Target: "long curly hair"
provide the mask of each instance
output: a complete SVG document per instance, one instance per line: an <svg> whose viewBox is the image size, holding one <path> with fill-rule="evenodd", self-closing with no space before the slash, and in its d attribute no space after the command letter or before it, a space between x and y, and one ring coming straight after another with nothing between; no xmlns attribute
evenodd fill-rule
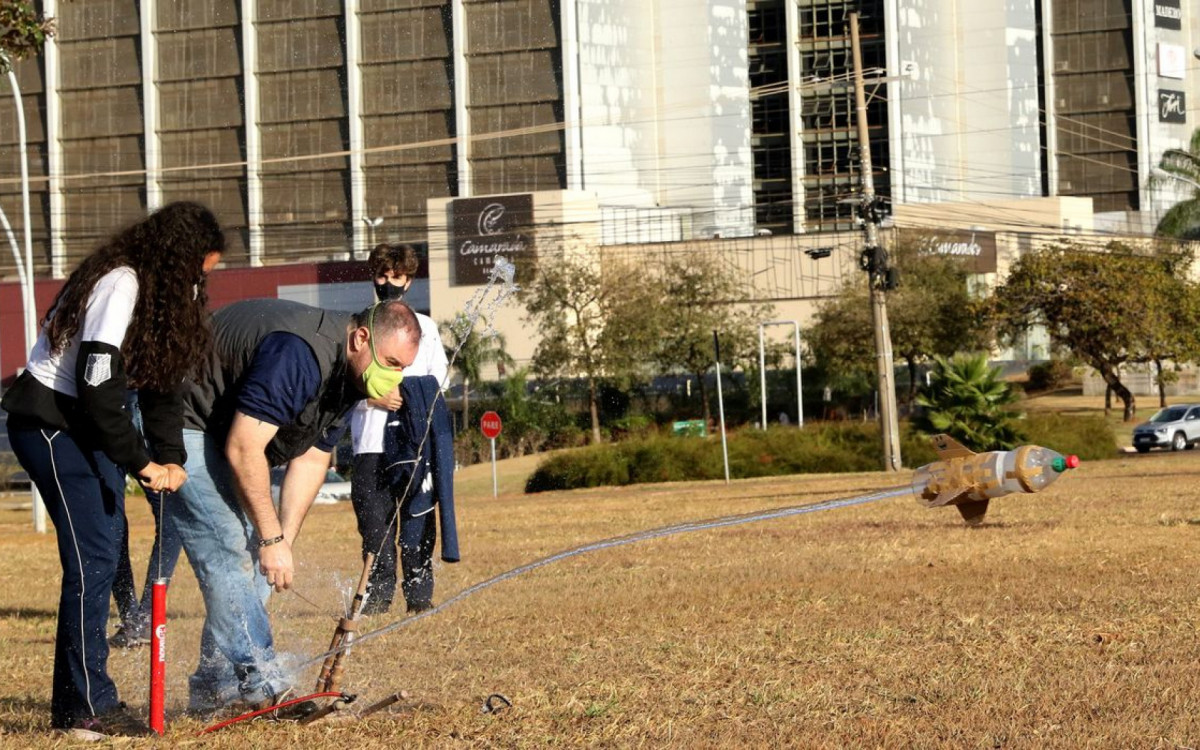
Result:
<svg viewBox="0 0 1200 750"><path fill-rule="evenodd" d="M130 267L137 275L139 288L134 312L121 349L130 388L148 387L157 390L172 390L210 358L213 338L207 306L206 280L202 265L208 253L225 251L225 237L213 212L198 203L183 201L166 205L135 224L120 231L89 255L68 278L43 321L52 351L61 352L79 330L91 291L99 279L117 267Z"/></svg>

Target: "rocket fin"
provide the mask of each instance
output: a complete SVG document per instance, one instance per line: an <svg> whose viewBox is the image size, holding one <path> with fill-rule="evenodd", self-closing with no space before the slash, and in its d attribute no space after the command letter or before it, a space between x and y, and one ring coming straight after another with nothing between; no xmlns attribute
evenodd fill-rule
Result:
<svg viewBox="0 0 1200 750"><path fill-rule="evenodd" d="M989 501L985 499L958 504L957 507L967 524L973 526L981 524L987 511Z"/></svg>
<svg viewBox="0 0 1200 750"><path fill-rule="evenodd" d="M959 488L954 490L946 490L940 493L927 507L942 507L953 504L967 493Z"/></svg>
<svg viewBox="0 0 1200 750"><path fill-rule="evenodd" d="M971 456L976 455L975 452L967 448L950 436L945 434L940 434L932 437L932 442L941 460L946 460Z"/></svg>

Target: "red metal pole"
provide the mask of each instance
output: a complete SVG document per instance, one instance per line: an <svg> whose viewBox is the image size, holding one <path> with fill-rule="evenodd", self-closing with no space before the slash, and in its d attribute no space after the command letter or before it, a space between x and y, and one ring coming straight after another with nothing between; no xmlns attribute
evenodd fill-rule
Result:
<svg viewBox="0 0 1200 750"><path fill-rule="evenodd" d="M168 579L156 579L152 588L150 690L150 702L149 723L152 730L161 736L164 732L166 645L166 600Z"/></svg>

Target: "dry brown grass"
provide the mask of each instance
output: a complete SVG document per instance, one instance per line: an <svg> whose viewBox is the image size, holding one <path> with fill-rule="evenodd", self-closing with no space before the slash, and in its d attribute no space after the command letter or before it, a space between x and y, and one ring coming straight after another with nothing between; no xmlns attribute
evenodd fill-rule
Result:
<svg viewBox="0 0 1200 750"><path fill-rule="evenodd" d="M494 586L435 616L361 647L350 657L347 687L371 701L405 688L414 698L401 712L358 723L303 727L256 724L197 740L200 722L169 717L171 746L351 748L370 747L931 747L1174 747L1200 744L1200 646L1195 568L1200 550L1200 452L1121 459L1086 465L1043 495L1000 499L983 529L965 529L954 510L926 511L907 498L658 540L577 557ZM857 494L907 481L908 475L862 474L520 495L511 475L499 500L491 499L490 468L482 465L461 472L460 518L465 562L438 568L438 599L538 557L590 541L676 522ZM0 512L0 655L0 745L52 746L47 721L57 568L54 540L27 532L27 512ZM348 506L317 507L301 541L299 591L319 607L285 594L271 603L281 648L305 656L319 652L330 637L342 589L355 577L357 540ZM171 590L169 706L182 706L187 673L194 664L201 607L192 574L182 571ZM144 708L147 657L144 651L113 654L111 668L125 699ZM131 498L136 558L145 559L152 528L143 500ZM509 695L515 708L495 715L480 714L481 701L492 691Z"/></svg>

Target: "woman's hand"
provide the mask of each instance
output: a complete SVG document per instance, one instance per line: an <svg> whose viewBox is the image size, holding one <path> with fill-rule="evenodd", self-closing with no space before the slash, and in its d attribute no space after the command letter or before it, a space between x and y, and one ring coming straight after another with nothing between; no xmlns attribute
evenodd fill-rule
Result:
<svg viewBox="0 0 1200 750"><path fill-rule="evenodd" d="M145 489L162 492L168 485L170 471L167 467L151 461L138 473L140 483Z"/></svg>

